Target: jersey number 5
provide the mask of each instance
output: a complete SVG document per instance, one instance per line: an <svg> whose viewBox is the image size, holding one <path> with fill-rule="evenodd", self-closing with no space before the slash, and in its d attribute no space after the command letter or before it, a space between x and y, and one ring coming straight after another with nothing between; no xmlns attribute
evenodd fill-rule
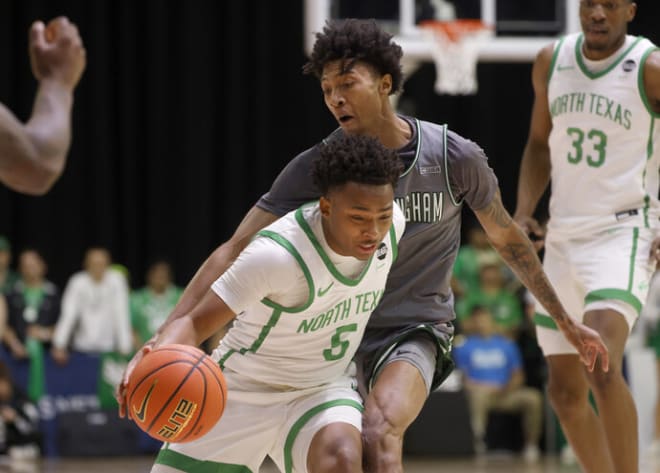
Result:
<svg viewBox="0 0 660 473"><path fill-rule="evenodd" d="M595 159L591 154L587 154L586 159L587 164L592 167L600 167L605 161L607 141L607 135L602 131L595 129L591 129L586 135L593 148L598 154ZM573 139L572 144L575 154L572 151L568 153L567 158L570 163L577 164L582 160L583 152L583 145L585 140L585 132L578 128L571 127L567 129L567 134Z"/></svg>
<svg viewBox="0 0 660 473"><path fill-rule="evenodd" d="M330 348L323 350L323 355L326 361L334 361L342 358L345 354L350 344L350 342L346 340L341 340L342 334L346 332L353 332L357 331L357 323L341 326L336 329L335 333L331 338L331 343Z"/></svg>

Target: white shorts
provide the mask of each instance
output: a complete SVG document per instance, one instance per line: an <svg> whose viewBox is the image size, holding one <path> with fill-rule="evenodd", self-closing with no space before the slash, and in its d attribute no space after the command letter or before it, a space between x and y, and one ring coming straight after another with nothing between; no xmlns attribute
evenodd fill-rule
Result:
<svg viewBox="0 0 660 473"><path fill-rule="evenodd" d="M227 405L220 420L205 436L193 442L176 444L165 444L158 455L154 471L158 471L157 466L164 465L188 473L211 471L223 471L222 467L232 467L239 471L239 465L257 473L266 456L270 456L281 472L307 472L307 454L314 435L328 424L340 422L350 424L361 432L363 403L355 388L357 384L355 378L346 376L331 384L306 390L290 391L262 390L261 399L257 399L256 384L230 370L224 370L228 391Z"/></svg>
<svg viewBox="0 0 660 473"><path fill-rule="evenodd" d="M549 234L545 244L544 269L560 300L569 314L581 322L585 312L600 309L611 309L623 315L631 329L640 313L656 265L648 258L654 233L651 229L618 227L592 236L588 238L557 241ZM534 319L536 326L538 343L545 355L578 353L573 346L566 340L546 311L537 301Z"/></svg>

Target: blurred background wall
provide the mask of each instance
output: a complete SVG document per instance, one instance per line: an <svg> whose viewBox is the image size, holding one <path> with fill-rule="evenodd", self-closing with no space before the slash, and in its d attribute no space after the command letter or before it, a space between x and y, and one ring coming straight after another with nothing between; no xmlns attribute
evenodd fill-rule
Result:
<svg viewBox="0 0 660 473"><path fill-rule="evenodd" d="M264 0L0 0L0 100L24 120L29 116L36 85L30 71L27 50L27 31L32 21L64 14L78 25L88 53L88 65L75 97L73 143L65 173L47 196L37 198L19 195L0 185L0 233L12 239L15 254L26 245L41 249L50 265L50 278L60 285L80 266L83 250L90 245L108 246L116 261L130 269L133 285L141 284L146 264L158 256L172 260L179 284L185 284L212 249L229 237L243 216L290 158L327 135L336 125L324 107L317 79L300 74L305 58L303 47L303 1L295 0L275 2ZM532 98L529 63L481 63L478 69L479 95L463 97L439 96L433 90L435 67L429 62L406 83L400 105L420 118L449 124L450 128L479 143L486 151L501 184L505 205L513 211L519 161L527 134ZM629 30L660 43L656 20L660 17L658 1L640 0L638 17Z"/></svg>

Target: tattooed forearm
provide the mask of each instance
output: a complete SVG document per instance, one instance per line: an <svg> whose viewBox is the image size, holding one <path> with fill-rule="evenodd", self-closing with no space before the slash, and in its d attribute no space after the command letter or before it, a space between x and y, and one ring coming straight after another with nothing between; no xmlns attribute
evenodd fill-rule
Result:
<svg viewBox="0 0 660 473"><path fill-rule="evenodd" d="M504 243L500 245L493 245L520 280L546 309L557 323L561 323L566 319L566 314L543 270L542 265L537 255L533 245L520 229L512 228L510 233L511 237Z"/></svg>
<svg viewBox="0 0 660 473"><path fill-rule="evenodd" d="M499 191L498 191L494 197L491 202L483 211L487 218L491 220L495 224L499 227L506 229L512 225L512 219L510 215L504 207L503 207Z"/></svg>

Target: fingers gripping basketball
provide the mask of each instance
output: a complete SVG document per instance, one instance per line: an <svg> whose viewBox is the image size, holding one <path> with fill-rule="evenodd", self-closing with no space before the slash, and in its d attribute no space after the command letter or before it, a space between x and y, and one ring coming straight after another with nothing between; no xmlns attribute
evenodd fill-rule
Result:
<svg viewBox="0 0 660 473"><path fill-rule="evenodd" d="M179 443L192 441L207 433L219 420L223 412L226 400L226 385L222 372L217 364L201 350L192 346L171 344L163 346L147 354L135 368L129 380L127 390L128 409L132 418L141 429L154 438L165 442Z"/></svg>

